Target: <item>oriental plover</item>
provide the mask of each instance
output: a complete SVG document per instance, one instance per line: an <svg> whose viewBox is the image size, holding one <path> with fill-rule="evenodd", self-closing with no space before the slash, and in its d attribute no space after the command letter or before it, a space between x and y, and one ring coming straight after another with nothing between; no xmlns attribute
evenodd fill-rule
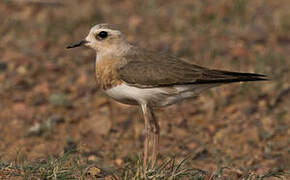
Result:
<svg viewBox="0 0 290 180"><path fill-rule="evenodd" d="M150 51L134 46L128 42L123 33L108 24L98 24L91 28L86 38L80 41L67 46L67 48L73 48L81 46L86 46L92 48L96 53L96 70L97 82L106 95L122 103L132 105L137 105L141 106L144 118L145 124L144 157L144 167L146 168L150 162L151 166L154 167L158 151L159 138L160 130L158 122L153 113L153 108L167 106L198 95L201 92L210 88L230 83L248 81L258 81L267 80L265 75L253 73L243 73L212 69L207 68L192 64L168 54ZM147 155L151 156L150 161Z"/></svg>

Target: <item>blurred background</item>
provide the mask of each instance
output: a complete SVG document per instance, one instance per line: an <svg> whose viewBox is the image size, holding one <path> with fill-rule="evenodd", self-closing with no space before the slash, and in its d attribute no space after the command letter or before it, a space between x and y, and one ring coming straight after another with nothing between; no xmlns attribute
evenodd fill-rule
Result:
<svg viewBox="0 0 290 180"><path fill-rule="evenodd" d="M218 1L202 0L190 1L126 0L122 1L106 0L88 0L84 1L70 0L1 0L0 6L0 162L12 162L18 164L36 161L58 156L67 151L75 151L83 161L104 166L122 167L127 160L141 153L143 149L143 121L138 108L122 105L106 97L99 91L95 79L94 64L95 54L92 50L85 48L66 50L66 46L85 37L93 25L106 22L117 26L127 37L130 42L146 49L167 52L196 64L213 68L245 72L254 72L268 75L273 80L265 82L258 82L226 85L206 92L194 99L166 108L157 110L156 114L159 119L161 130L160 158L174 155L178 159L184 158L189 154L193 154L188 166L208 170L214 170L220 166L228 166L244 171L251 171L261 174L273 168L290 169L290 132L289 128L290 120L290 60L290 4L288 0L273 1L245 0L222 0Z"/></svg>

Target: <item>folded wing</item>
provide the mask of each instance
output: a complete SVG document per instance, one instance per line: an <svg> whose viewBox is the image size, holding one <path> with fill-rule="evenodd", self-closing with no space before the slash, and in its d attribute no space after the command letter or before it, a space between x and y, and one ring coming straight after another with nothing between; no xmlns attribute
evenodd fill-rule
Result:
<svg viewBox="0 0 290 180"><path fill-rule="evenodd" d="M163 87L175 85L198 84L224 83L228 83L246 81L256 81L267 80L265 75L258 74L252 73L244 73L225 71L217 70L213 70L192 64L186 62L182 60L163 54L157 54L152 52L137 50L137 49L131 51L125 58L122 64L117 67L117 73L120 79L128 84L133 86L146 88L147 87Z"/></svg>

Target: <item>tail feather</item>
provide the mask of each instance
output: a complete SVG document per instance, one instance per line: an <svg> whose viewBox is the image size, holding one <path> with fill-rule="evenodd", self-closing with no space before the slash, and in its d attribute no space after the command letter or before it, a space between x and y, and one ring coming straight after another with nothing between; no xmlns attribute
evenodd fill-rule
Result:
<svg viewBox="0 0 290 180"><path fill-rule="evenodd" d="M199 84L208 83L229 83L237 82L256 81L262 81L269 80L266 75L254 73L247 73L235 72L227 71L213 70L209 70L209 72L205 74L210 78L201 79L196 81L196 83L201 83Z"/></svg>

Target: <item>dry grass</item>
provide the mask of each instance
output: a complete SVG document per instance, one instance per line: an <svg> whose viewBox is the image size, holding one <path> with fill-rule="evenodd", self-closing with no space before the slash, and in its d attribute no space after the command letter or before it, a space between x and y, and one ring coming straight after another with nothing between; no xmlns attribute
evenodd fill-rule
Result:
<svg viewBox="0 0 290 180"><path fill-rule="evenodd" d="M127 159L123 167L118 169L114 169L111 167L101 167L98 165L82 161L81 157L74 152L67 152L61 156L48 158L48 159L28 164L16 165L12 165L15 163L0 162L0 177L3 179L18 178L31 179L105 179L120 180L118 179L127 180L170 180L185 179L200 180L223 179L234 179L255 180L272 179L270 178L286 179L289 175L290 172L283 171L282 169L274 169L262 175L259 175L253 172L244 173L236 169L228 167L220 167L214 172L188 167L187 161L191 160L193 156L189 156L185 159L178 161L173 157L164 159L158 166L153 169L148 168L144 171L142 164L142 159L139 155L132 159Z"/></svg>
<svg viewBox="0 0 290 180"><path fill-rule="evenodd" d="M271 179L275 178L280 179L286 179L290 177L290 172L279 168L274 168L263 174L256 174L255 172L247 171L242 172L241 170L231 167L219 166L214 172L190 167L190 161L200 155L194 154L188 156L184 159L178 160L174 157L163 157L159 160L159 164L154 168L148 168L144 171L142 159L142 156L138 155L126 158L122 167L116 168L107 166L94 162L85 160L79 153L71 147L70 151L66 152L59 156L45 159L37 160L33 162L23 162L16 158L13 162L4 162L0 161L0 175L1 179L9 179L14 178L34 180L35 179L53 179L51 180L62 179L94 179L123 180L185 180L189 179L196 180L229 179L258 180Z"/></svg>

